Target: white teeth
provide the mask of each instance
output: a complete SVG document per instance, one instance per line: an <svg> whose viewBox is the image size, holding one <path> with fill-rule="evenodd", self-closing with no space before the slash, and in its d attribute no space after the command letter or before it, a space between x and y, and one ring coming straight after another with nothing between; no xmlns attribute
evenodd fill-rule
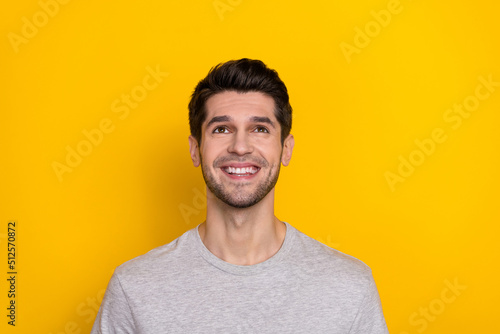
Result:
<svg viewBox="0 0 500 334"><path fill-rule="evenodd" d="M256 173L258 169L255 167L233 168L235 167L225 167L224 169L227 173L234 174L242 175L243 174L254 174Z"/></svg>

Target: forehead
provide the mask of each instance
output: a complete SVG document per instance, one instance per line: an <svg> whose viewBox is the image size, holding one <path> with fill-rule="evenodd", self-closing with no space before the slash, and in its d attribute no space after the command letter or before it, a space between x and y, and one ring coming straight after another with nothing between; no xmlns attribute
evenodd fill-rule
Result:
<svg viewBox="0 0 500 334"><path fill-rule="evenodd" d="M232 91L226 91L217 94L209 98L206 103L206 120L209 120L214 117L224 115L230 116L235 119L242 117L243 118L247 118L251 116L267 116L272 120L276 120L274 115L275 105L273 98L261 92L247 92L243 93Z"/></svg>

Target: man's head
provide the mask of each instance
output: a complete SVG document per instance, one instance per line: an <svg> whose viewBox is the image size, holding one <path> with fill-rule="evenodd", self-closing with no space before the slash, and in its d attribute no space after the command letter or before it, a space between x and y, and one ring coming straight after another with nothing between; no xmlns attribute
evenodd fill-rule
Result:
<svg viewBox="0 0 500 334"><path fill-rule="evenodd" d="M198 83L191 97L189 105L189 120L191 135L201 144L202 137L201 130L202 125L206 118L206 102L212 96L225 91L234 91L242 93L247 92L260 92L273 98L275 106L275 115L281 127L281 145L290 132L292 125L292 108L289 102L289 98L287 88L283 82L279 77L277 72L267 67L262 61L244 58L239 60L233 60L219 64L211 69L206 77Z"/></svg>
<svg viewBox="0 0 500 334"><path fill-rule="evenodd" d="M213 68L207 77L198 84L190 104L190 117L192 133L189 139L191 157L195 166L202 165L202 173L208 188L219 200L235 208L247 208L259 202L273 190L277 181L281 164L288 165L294 144L293 135L290 134L291 111L285 86L278 77L275 71L270 70L260 61L243 59L239 61L232 61ZM284 106L281 110L289 110L285 113L278 112L279 106Z"/></svg>

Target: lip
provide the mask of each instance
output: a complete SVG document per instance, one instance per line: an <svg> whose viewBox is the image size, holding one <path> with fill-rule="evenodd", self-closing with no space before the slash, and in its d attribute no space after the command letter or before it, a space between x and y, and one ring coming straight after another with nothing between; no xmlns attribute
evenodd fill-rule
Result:
<svg viewBox="0 0 500 334"><path fill-rule="evenodd" d="M220 167L220 168L233 167L238 168L251 167L255 167L259 169L261 167L255 164L249 163L240 163L234 162L232 163L227 163L221 166Z"/></svg>

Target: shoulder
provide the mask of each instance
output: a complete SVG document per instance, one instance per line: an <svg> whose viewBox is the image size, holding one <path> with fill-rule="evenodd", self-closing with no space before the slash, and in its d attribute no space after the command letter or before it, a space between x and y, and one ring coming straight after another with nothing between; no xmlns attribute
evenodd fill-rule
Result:
<svg viewBox="0 0 500 334"><path fill-rule="evenodd" d="M312 238L298 230L296 230L295 240L293 250L294 258L301 262L305 269L314 275L326 278L330 278L338 282L345 282L350 285L354 284L361 285L366 287L371 284L373 280L371 268L363 262L355 257L342 252L326 245Z"/></svg>
<svg viewBox="0 0 500 334"><path fill-rule="evenodd" d="M150 277L153 275L157 275L160 273L166 273L164 268L174 268L175 264L181 262L185 261L189 254L190 245L189 244L190 234L193 233L194 229L188 231L169 243L153 249L144 254L138 256L119 265L115 270L115 274L122 280L139 280L143 277Z"/></svg>

